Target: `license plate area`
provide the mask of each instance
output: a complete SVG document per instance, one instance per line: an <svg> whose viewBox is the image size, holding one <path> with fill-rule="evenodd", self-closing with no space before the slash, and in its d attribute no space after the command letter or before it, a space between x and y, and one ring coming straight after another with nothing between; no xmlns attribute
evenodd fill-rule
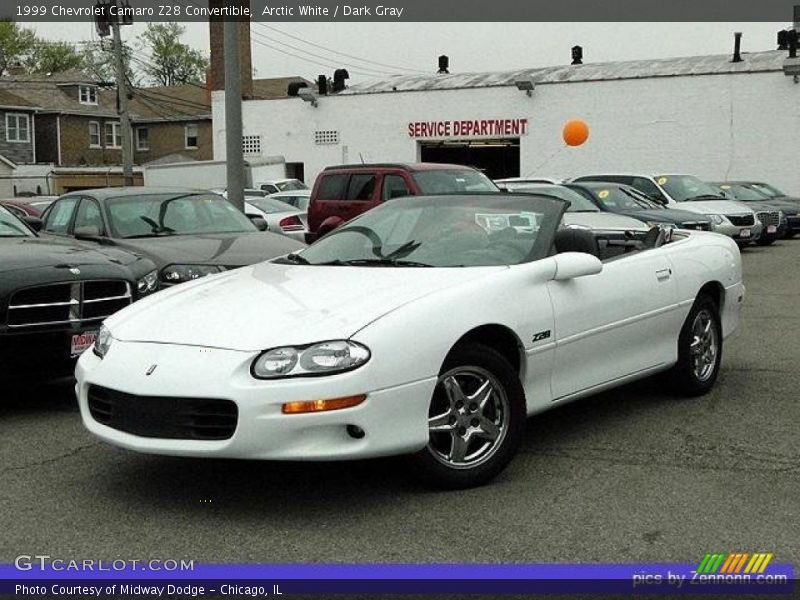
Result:
<svg viewBox="0 0 800 600"><path fill-rule="evenodd" d="M93 345L92 344L96 341L97 331L91 331L72 335L70 345L70 357L74 358L80 355Z"/></svg>
<svg viewBox="0 0 800 600"><path fill-rule="evenodd" d="M750 238L751 236L751 231L748 227L748 229L741 229L739 233L739 237L742 238Z"/></svg>

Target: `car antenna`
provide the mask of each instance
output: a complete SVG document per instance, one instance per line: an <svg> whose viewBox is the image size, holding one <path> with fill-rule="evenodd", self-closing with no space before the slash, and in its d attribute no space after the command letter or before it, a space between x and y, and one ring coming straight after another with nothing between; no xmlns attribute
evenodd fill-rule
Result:
<svg viewBox="0 0 800 600"><path fill-rule="evenodd" d="M361 164L364 165L365 163L363 156L361 152L359 152L359 156L361 161Z"/></svg>

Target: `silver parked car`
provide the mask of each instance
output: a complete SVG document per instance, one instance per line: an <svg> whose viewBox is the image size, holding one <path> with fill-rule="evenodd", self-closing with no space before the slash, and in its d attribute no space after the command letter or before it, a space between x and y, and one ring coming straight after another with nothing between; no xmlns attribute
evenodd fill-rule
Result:
<svg viewBox="0 0 800 600"><path fill-rule="evenodd" d="M291 191L287 191L275 193L269 195L270 198L279 200L288 204L302 211L307 212L310 201L311 190L293 190Z"/></svg>
<svg viewBox="0 0 800 600"><path fill-rule="evenodd" d="M304 241L307 230L307 212L296 208L270 195L266 197L247 197L245 204L245 214L252 219L254 217L262 217L267 223L269 232L279 233L300 241Z"/></svg>

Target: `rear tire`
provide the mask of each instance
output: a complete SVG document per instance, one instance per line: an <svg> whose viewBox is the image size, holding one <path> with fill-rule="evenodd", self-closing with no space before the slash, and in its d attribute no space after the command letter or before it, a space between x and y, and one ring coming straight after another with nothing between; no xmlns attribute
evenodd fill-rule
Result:
<svg viewBox="0 0 800 600"><path fill-rule="evenodd" d="M429 408L429 444L411 457L415 467L415 473L431 486L447 489L462 489L483 485L499 474L507 465L516 453L524 432L526 417L526 406L524 392L517 372L503 356L492 348L479 344L465 344L452 350L442 368Z"/></svg>
<svg viewBox="0 0 800 600"><path fill-rule="evenodd" d="M718 376L722 354L722 333L718 307L712 298L706 295L700 295L696 300L689 313L680 333L678 343L678 361L672 371L672 380L679 391L688 396L698 396L707 393L713 386Z"/></svg>

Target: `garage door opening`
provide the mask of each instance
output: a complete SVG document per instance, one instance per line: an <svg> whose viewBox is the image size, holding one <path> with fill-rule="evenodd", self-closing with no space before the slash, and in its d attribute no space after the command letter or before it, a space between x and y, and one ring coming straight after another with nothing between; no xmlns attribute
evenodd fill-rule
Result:
<svg viewBox="0 0 800 600"><path fill-rule="evenodd" d="M465 165L478 169L492 179L520 176L520 138L505 138L486 140L453 140L430 142L419 142L420 146L419 155L421 162L448 163Z"/></svg>

